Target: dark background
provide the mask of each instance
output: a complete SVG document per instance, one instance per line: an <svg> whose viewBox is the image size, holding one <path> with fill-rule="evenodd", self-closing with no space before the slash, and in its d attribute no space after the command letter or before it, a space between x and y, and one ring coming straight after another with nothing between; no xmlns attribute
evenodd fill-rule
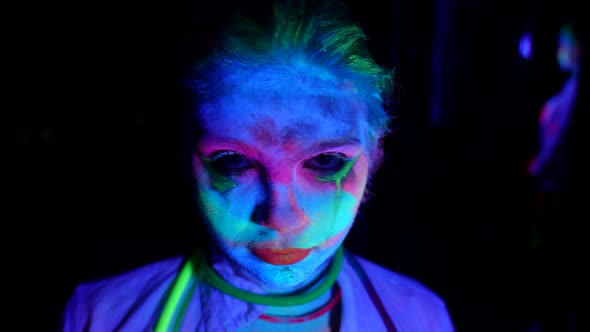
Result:
<svg viewBox="0 0 590 332"><path fill-rule="evenodd" d="M197 219L182 172L178 146L181 118L177 111L177 83L182 69L201 51L196 40L210 29L234 4L227 1L24 1L2 6L1 14L0 111L1 156L0 197L2 246L4 321L12 330L43 331L58 330L59 314L77 282L105 277L169 256L186 252L191 246L193 225ZM369 46L377 62L395 70L400 89L393 135L386 140L387 160L375 178L374 199L361 208L360 221L346 241L355 252L394 270L416 277L445 299L458 331L583 331L582 322L588 314L576 298L561 294L585 294L584 282L562 285L563 281L580 279L577 268L560 270L544 261L544 238L552 234L538 233L534 186L526 174L526 163L537 149L536 118L542 102L558 89L563 78L554 59L555 41L558 25L569 15L582 9L571 0L549 3L532 1L452 0L410 1L346 1L351 13L370 36ZM534 57L527 61L518 55L519 38L524 31L533 32ZM241 1L241 6L252 7L265 1ZM562 277L545 279L548 271Z"/></svg>

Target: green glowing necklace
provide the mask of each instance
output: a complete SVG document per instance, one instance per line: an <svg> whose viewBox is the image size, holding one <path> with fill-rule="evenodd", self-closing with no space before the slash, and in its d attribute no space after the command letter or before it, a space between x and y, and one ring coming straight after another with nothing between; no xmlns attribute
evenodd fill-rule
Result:
<svg viewBox="0 0 590 332"><path fill-rule="evenodd" d="M201 250L196 250L191 257L182 267L173 285L161 315L156 325L155 332L160 332L167 331L173 320L178 308L183 312L186 308L186 303L184 305L180 302L186 302L187 298L184 293L186 289L196 278L200 277L212 286L225 293L233 297L252 303L271 306L292 306L304 304L317 299L334 285L342 266L344 253L344 249L341 245L337 250L327 274L320 284L307 293L292 295L263 295L250 292L237 288L233 286L221 278L207 263L203 255Z"/></svg>
<svg viewBox="0 0 590 332"><path fill-rule="evenodd" d="M340 246L336 252L335 256L326 276L323 280L322 283L310 291L302 294L290 295L265 295L249 292L235 287L224 280L207 264L204 264L202 269L204 280L214 287L227 294L239 299L252 303L271 306L293 306L308 303L318 298L332 287L337 278L341 268L343 259L343 250Z"/></svg>

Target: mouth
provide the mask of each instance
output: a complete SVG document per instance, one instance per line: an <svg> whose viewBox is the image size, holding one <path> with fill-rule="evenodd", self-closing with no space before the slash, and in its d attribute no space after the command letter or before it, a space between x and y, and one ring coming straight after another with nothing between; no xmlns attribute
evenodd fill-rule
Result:
<svg viewBox="0 0 590 332"><path fill-rule="evenodd" d="M279 249L275 248L254 248L250 251L257 257L263 261L270 264L275 265L289 265L294 264L304 259L310 254L311 248L308 249L294 248Z"/></svg>

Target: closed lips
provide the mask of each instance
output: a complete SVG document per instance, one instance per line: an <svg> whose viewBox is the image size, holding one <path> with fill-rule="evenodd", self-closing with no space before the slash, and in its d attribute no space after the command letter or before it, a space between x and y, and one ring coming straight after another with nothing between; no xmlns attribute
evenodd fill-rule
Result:
<svg viewBox="0 0 590 332"><path fill-rule="evenodd" d="M296 263L304 259L310 254L311 248L307 249L295 248L288 248L284 249L274 248L253 248L252 251L255 256L266 262L270 264L277 265L288 265Z"/></svg>

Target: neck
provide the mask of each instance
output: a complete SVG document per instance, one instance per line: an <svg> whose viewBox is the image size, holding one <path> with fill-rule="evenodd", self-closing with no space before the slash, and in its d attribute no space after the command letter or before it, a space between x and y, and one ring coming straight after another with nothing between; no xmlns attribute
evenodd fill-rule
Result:
<svg viewBox="0 0 590 332"><path fill-rule="evenodd" d="M339 247L332 261L326 263L329 267L318 269L320 272L318 277L314 278L307 278L311 281L288 293L284 290L278 295L265 293L251 281L239 275L232 270L227 258L216 256L214 265L215 271L206 260L199 266L200 274L202 273L204 280L220 290L234 297L249 302L269 306L290 307L306 305L329 293L337 278L341 268L343 259L343 248Z"/></svg>
<svg viewBox="0 0 590 332"><path fill-rule="evenodd" d="M334 290L333 288L325 292L319 297L316 299L304 304L292 306L268 306L265 313L269 315L280 316L301 316L315 311L323 307L331 300ZM325 272L312 282L307 283L305 287L300 288L292 294L298 294L307 292L313 289L323 281Z"/></svg>

